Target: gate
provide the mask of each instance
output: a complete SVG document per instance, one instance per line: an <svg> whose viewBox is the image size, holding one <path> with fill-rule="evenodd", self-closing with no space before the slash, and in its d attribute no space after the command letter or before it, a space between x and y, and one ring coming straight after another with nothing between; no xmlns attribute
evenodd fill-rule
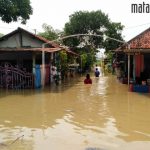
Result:
<svg viewBox="0 0 150 150"><path fill-rule="evenodd" d="M33 88L34 86L34 77L32 73L28 73L16 67L14 67L11 65L7 63L5 63L4 66L0 66L0 86L1 88L12 89L22 89Z"/></svg>

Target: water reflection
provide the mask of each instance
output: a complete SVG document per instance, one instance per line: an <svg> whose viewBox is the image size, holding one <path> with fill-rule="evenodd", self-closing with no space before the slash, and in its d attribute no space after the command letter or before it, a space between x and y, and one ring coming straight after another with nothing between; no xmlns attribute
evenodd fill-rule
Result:
<svg viewBox="0 0 150 150"><path fill-rule="evenodd" d="M136 93L131 93L127 91L127 86L119 83L113 76L107 77L93 78L93 85L83 85L83 78L85 77L74 78L68 82L66 80L62 86L52 86L51 88L47 88L43 91L39 90L35 91L1 91L0 95L0 149L8 148L9 147L1 146L3 144L7 145L19 136L24 135L23 139L21 141L20 139L10 146L9 149L20 150L47 150L51 149L60 150L86 150L91 148L99 150L137 150L140 148L144 147L144 150L150 150L150 94L144 95Z"/></svg>

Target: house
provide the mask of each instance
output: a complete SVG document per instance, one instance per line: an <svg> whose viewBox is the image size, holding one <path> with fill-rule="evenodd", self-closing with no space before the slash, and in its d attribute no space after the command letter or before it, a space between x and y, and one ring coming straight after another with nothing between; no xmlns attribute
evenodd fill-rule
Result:
<svg viewBox="0 0 150 150"><path fill-rule="evenodd" d="M52 42L42 37L36 35L26 30L19 27L19 28L8 34L0 38L0 87L5 88L28 88L41 87L41 84L45 85L46 84L50 84L51 72L50 74L52 63L55 63L57 54L61 51L64 50L69 54L78 55L67 48L62 46L61 46L54 42Z"/></svg>
<svg viewBox="0 0 150 150"><path fill-rule="evenodd" d="M131 79L134 83L139 85L142 84L150 85L149 83L150 75L150 28L149 28L147 29L138 35L133 38L116 50L116 54L124 54L124 60L125 64L124 65L126 69L122 70L125 72L128 79L128 83L129 85Z"/></svg>

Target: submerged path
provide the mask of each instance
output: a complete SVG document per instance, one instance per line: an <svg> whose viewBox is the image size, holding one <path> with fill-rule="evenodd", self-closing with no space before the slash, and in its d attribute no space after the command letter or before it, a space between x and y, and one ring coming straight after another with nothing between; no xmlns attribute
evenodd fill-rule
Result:
<svg viewBox="0 0 150 150"><path fill-rule="evenodd" d="M89 150L150 150L150 94L143 94L128 92L127 85L122 84L117 81L115 76L109 76L97 78L92 76L93 84L91 85L84 85L83 81L84 77L73 78L59 86L54 86L43 91L39 90L33 91L0 91L0 149L8 149L6 145L12 142L18 137L24 135L22 139L20 139L10 146L9 149L14 150Z"/></svg>

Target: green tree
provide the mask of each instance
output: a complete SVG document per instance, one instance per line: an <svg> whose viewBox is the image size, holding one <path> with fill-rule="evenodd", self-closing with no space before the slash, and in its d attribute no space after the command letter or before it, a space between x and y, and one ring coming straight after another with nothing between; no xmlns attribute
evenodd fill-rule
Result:
<svg viewBox="0 0 150 150"><path fill-rule="evenodd" d="M28 19L29 19L31 14L32 14L32 8L30 4L30 0L0 0L0 16L1 20L7 23L9 23L13 21L15 22L19 20L21 20L21 23L25 24Z"/></svg>
<svg viewBox="0 0 150 150"><path fill-rule="evenodd" d="M59 30L54 30L52 26L48 25L45 23L42 25L42 27L44 31L45 32L40 32L38 35L50 40L54 40L57 39L60 32Z"/></svg>
<svg viewBox="0 0 150 150"><path fill-rule="evenodd" d="M85 53L91 54L87 57L86 61L88 61L84 64L92 65L96 59L95 59L97 51L97 48L105 48L107 53L108 50L111 50L117 48L120 44L119 42L113 41L109 39L108 39L105 41L103 37L103 35L106 35L112 38L117 38L115 39L121 40L123 39L121 35L121 31L123 30L123 25L122 27L121 23L116 23L112 22L106 14L99 10L97 11L90 11L92 12L87 11L83 11L75 12L74 14L70 15L69 22L66 23L64 29L64 36L75 34L90 34L101 35L99 36L84 36L74 37L66 39L63 40L64 44L68 46L73 47L75 51L80 53L81 55Z"/></svg>
<svg viewBox="0 0 150 150"><path fill-rule="evenodd" d="M102 35L98 37L94 36L90 36L87 38L84 36L83 36L76 38L70 38L65 40L64 43L72 47L76 47L83 43L84 43L85 48L88 45L92 46L92 48L106 48L108 47L108 50L116 48L117 46L121 44L113 40L113 44L112 44L108 46L108 42L108 41L112 41L108 39L107 42L104 41L103 36L104 34L111 37L111 38L115 38L119 40L123 40L121 33L122 29L123 31L123 25L122 27L121 23L117 23L111 22L111 20L107 17L109 16L105 14L101 11L100 10L96 11L92 11L92 12L87 11L83 11L75 12L74 14L70 15L70 19L68 23L65 24L64 33L65 35L80 34L91 34ZM87 40L88 38L88 42Z"/></svg>
<svg viewBox="0 0 150 150"><path fill-rule="evenodd" d="M122 25L120 24L122 23L116 23L112 22L108 25L108 29L105 31L105 35L112 38L122 41L124 41L122 35L122 31L124 26ZM119 42L108 38L109 39L106 39L104 43L104 47L106 50L107 53L109 50L113 50L117 48L121 45L123 44Z"/></svg>
<svg viewBox="0 0 150 150"><path fill-rule="evenodd" d="M92 34L101 35L101 37L89 36L87 39L85 36L81 36L77 38L76 37L67 39L63 42L69 46L74 47L75 47L79 46L82 42L82 45L84 42L84 46L89 45L94 48L106 48L106 50L117 48L115 47L121 44L116 41L113 41L113 45L112 43L108 48L108 41L110 42L111 40L107 40L107 42L104 41L103 36L104 34L113 38L115 38L119 40L123 40L121 33L122 29L123 31L123 25L122 27L121 23L117 23L111 22L111 20L107 17L109 16L105 14L101 11L99 10L97 11L91 11L93 12L83 11L75 12L74 14L70 15L70 19L68 23L65 24L64 33L65 35L80 34Z"/></svg>
<svg viewBox="0 0 150 150"><path fill-rule="evenodd" d="M60 51L59 54L60 54L60 58L61 64L60 63L61 67L60 65L61 71L61 75L63 80L64 79L66 72L67 74L68 68L68 57L66 51Z"/></svg>

